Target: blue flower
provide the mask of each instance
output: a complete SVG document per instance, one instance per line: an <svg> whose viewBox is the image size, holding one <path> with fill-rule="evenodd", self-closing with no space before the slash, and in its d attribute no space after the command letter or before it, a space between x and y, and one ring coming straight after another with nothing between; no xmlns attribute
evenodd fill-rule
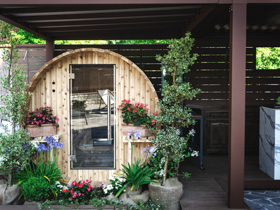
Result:
<svg viewBox="0 0 280 210"><path fill-rule="evenodd" d="M5 154L7 155L8 153L6 150Z"/></svg>
<svg viewBox="0 0 280 210"><path fill-rule="evenodd" d="M145 146L143 149L142 147L141 154L145 153L143 154L145 154L147 150Z"/></svg>
<svg viewBox="0 0 280 210"><path fill-rule="evenodd" d="M49 148L42 143L38 144L38 152L40 153L42 151L48 151Z"/></svg>
<svg viewBox="0 0 280 210"><path fill-rule="evenodd" d="M10 149L9 145L7 148Z"/></svg>

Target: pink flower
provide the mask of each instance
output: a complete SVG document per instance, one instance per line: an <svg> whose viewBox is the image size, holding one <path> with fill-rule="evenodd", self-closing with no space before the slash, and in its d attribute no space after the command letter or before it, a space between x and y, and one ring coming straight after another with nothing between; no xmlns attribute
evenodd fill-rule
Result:
<svg viewBox="0 0 280 210"><path fill-rule="evenodd" d="M58 116L57 118L56 116L56 122L60 121L59 120Z"/></svg>
<svg viewBox="0 0 280 210"><path fill-rule="evenodd" d="M73 181L71 185L74 186L76 185L76 181Z"/></svg>
<svg viewBox="0 0 280 210"><path fill-rule="evenodd" d="M83 180L81 180L81 184L85 184L85 181Z"/></svg>
<svg viewBox="0 0 280 210"><path fill-rule="evenodd" d="M149 110L147 107L146 109L147 113Z"/></svg>
<svg viewBox="0 0 280 210"><path fill-rule="evenodd" d="M88 192L90 192L91 188L89 188L91 187L87 188Z"/></svg>

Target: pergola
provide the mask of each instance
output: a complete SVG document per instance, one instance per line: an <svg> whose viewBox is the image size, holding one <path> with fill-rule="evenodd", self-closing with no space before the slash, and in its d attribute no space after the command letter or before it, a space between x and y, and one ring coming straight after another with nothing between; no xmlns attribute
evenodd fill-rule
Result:
<svg viewBox="0 0 280 210"><path fill-rule="evenodd" d="M129 0L14 0L0 0L0 19L16 26L46 40L46 56L48 61L54 57L54 40L105 40L128 39L165 39L181 37L190 30L195 38L206 38L220 40L230 40L230 72L229 123L229 186L228 199L230 208L242 208L244 195L244 160L245 128L245 106L246 50L246 40L253 43L264 42L276 43L279 36L280 14L280 0L141 0L135 1Z"/></svg>

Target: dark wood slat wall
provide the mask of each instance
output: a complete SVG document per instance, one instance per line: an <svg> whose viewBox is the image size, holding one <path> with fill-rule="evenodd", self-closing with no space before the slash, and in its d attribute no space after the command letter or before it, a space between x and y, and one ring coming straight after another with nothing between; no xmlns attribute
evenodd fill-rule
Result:
<svg viewBox="0 0 280 210"><path fill-rule="evenodd" d="M228 76L229 64L229 48L224 46L219 46L215 45L204 47L197 47L192 51L199 54L196 64L191 67L192 71L185 76L185 81L189 81L195 88L200 88L202 91L195 100L188 102L197 105L227 105L229 89L228 84L229 80ZM67 51L80 48L91 47L106 49L116 52L128 58L138 65L146 74L150 79L160 97L161 79L160 63L154 58L158 54L164 55L167 51L167 45L141 45L136 45L55 45L55 56L59 55ZM271 105L275 104L275 100L280 94L280 70L256 70L255 65L256 47L247 47L246 84L246 104L250 106ZM20 59L19 62L22 65L28 76L28 82L32 78L37 71L45 64L45 45L18 45Z"/></svg>

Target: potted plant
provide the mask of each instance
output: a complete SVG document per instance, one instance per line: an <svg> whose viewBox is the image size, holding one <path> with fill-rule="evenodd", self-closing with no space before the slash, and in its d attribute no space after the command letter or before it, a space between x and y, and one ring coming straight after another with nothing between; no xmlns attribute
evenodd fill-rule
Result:
<svg viewBox="0 0 280 210"><path fill-rule="evenodd" d="M45 136L55 135L58 127L57 121L58 123L59 119L59 118L53 115L52 112L52 107L47 106L45 107L37 108L36 107L35 112L30 112L28 117L26 119L26 129L27 131L30 135L30 137L34 137Z"/></svg>
<svg viewBox="0 0 280 210"><path fill-rule="evenodd" d="M6 123L2 126L4 131L0 133L0 168L8 177L7 184L0 184L0 190L1 204L17 204L21 201L18 198L20 194L20 186L14 185L15 181L14 175L19 171L27 167L30 161L30 157L34 154L35 150L32 144L27 141L29 137L28 133L23 129L25 112L27 110L26 103L27 98L31 96L26 91L26 82L27 77L19 67L15 65L18 59L15 43L16 42L13 38L13 27L2 22L1 27L1 33L3 37L6 37L7 48L3 48L2 52L3 68L2 67L3 74L0 80L1 87L4 93L0 97L3 104L0 108L1 121Z"/></svg>
<svg viewBox="0 0 280 210"><path fill-rule="evenodd" d="M156 137L151 140L153 144L162 155L162 162L164 163L163 174L161 185L151 183L149 187L151 198L155 203L160 202L166 205L166 209L179 209L179 200L183 192L183 187L176 177L166 180L167 176L168 166L172 163L178 173L179 164L185 157L185 150L187 146L187 142L191 134L187 135L187 137L180 136L180 128L185 128L195 123L191 118L191 109L181 105L184 100L191 100L201 91L198 89L192 89L190 82L183 82L183 76L190 71L189 66L193 65L197 58L198 54L191 54L194 41L188 32L184 38L170 40L168 53L163 56L158 55L156 59L163 64L162 71L163 69L166 73L165 79L161 90L162 94L162 98L159 103L159 108L161 111L154 118L157 124L161 125L162 129L158 130L153 128L153 132L156 133Z"/></svg>
<svg viewBox="0 0 280 210"><path fill-rule="evenodd" d="M136 102L138 103L132 104L131 105L130 100L123 100L121 105L118 107L118 111L121 111L124 124L122 124L122 129L123 135L127 136L132 130L138 130L140 133L142 137L144 137L153 136L154 134L150 132L147 128L155 125L155 121L148 115L149 108L148 110L147 106L142 103ZM157 113L152 114L156 116Z"/></svg>
<svg viewBox="0 0 280 210"><path fill-rule="evenodd" d="M122 170L123 174L116 173L118 176L119 174L121 178L126 180L126 182L122 188L120 189L116 195L116 197L120 195L125 188L128 195L133 195L140 194L142 191L142 185L151 183L152 182L157 183L157 181L150 179L153 175L153 173L151 169L145 165L140 164L141 160L138 158L135 163L129 164L128 162L128 166L127 168L124 164Z"/></svg>

